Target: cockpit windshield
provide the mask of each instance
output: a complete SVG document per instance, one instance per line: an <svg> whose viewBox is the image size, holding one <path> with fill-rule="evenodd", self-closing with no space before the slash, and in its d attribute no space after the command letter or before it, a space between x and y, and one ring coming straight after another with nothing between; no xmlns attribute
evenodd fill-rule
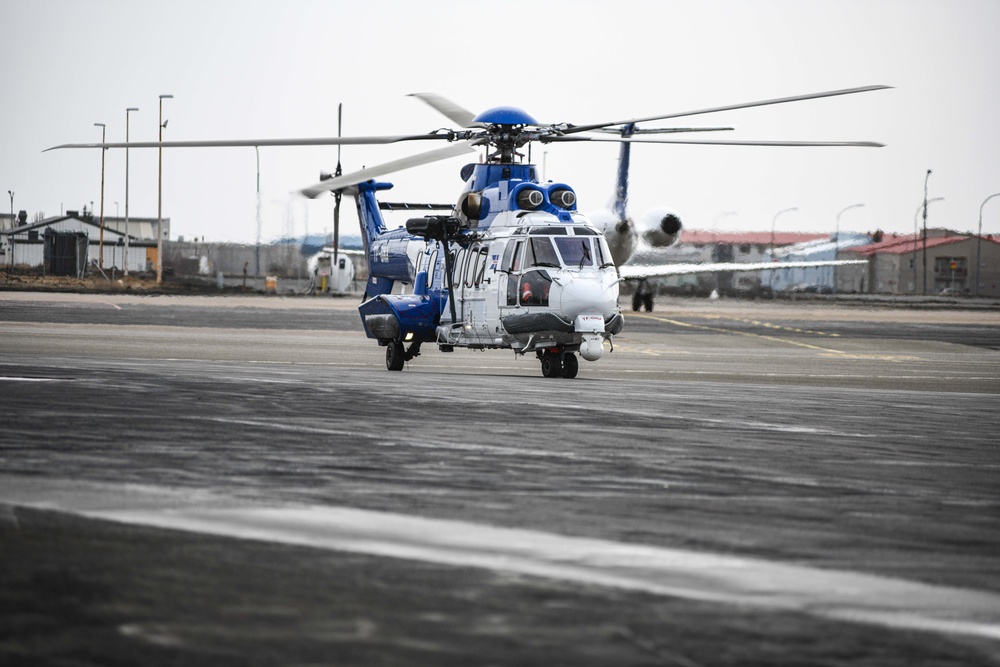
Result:
<svg viewBox="0 0 1000 667"><path fill-rule="evenodd" d="M594 266L594 254L592 250L592 238L586 237L563 237L555 238L556 245L566 267L580 269Z"/></svg>
<svg viewBox="0 0 1000 667"><path fill-rule="evenodd" d="M559 260L553 247L551 237L530 237L526 251L526 266L537 266L559 268L560 266Z"/></svg>
<svg viewBox="0 0 1000 667"><path fill-rule="evenodd" d="M565 268L572 270L581 270L585 268L606 268L613 265L609 250L603 237L597 233L587 234L590 230L581 234L578 229L576 235L542 236L530 236L523 242L519 240L508 245L503 262L504 270L520 271L535 267ZM523 268L520 261L522 243L524 244L523 259Z"/></svg>

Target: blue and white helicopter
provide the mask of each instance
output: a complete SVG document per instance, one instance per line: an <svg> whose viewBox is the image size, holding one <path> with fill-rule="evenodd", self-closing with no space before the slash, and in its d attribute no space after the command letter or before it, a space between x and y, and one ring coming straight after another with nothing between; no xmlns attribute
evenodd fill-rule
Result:
<svg viewBox="0 0 1000 667"><path fill-rule="evenodd" d="M516 355L535 355L545 377L576 378L579 367L577 356L596 362L625 324L618 301L621 280L713 271L774 269L774 264L708 264L631 267L626 263L641 242L663 247L677 242L682 224L675 215L664 216L653 229L640 234L625 212L630 143L701 144L767 146L882 146L873 142L791 142L649 138L651 134L730 128L638 129L639 123L878 90L888 86L869 86L698 110L585 125L541 124L520 108L497 107L476 115L435 94L415 94L463 129L435 131L429 134L365 137L74 144L55 147L185 147L384 144L406 141L444 141L448 146L346 174L337 172L300 191L309 198L332 192L338 199L344 194L355 197L370 273L359 311L366 334L385 348L386 369L398 372L429 343L446 353L458 348L513 350ZM541 180L529 154L532 141L545 144L571 141L621 142L616 202L611 221L600 226L578 210L576 193L569 184ZM389 230L382 210L431 208L427 205L387 204L377 198L393 184L374 180L378 176L481 150L485 152L480 162L465 165L460 172L465 185L455 206L443 206L441 213L410 218L404 227ZM830 265L836 262L783 263L781 267ZM527 146L527 161L520 150Z"/></svg>

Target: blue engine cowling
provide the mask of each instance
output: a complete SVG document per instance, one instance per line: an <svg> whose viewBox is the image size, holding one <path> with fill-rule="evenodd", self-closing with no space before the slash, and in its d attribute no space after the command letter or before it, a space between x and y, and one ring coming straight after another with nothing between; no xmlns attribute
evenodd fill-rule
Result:
<svg viewBox="0 0 1000 667"><path fill-rule="evenodd" d="M392 340L401 342L405 340L410 341L430 342L436 340L436 328L440 323L442 300L438 295L390 295L375 296L360 305L359 310L367 336L383 342Z"/></svg>

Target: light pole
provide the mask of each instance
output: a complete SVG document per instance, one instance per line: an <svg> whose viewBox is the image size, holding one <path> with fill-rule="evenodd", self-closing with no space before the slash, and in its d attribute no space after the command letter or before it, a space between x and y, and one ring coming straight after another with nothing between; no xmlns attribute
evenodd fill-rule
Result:
<svg viewBox="0 0 1000 667"><path fill-rule="evenodd" d="M842 214L848 210L864 206L864 203L858 203L846 207L839 212L836 217L834 243L834 254L833 258L836 262L839 252L839 234L840 218ZM833 293L837 294L837 266L835 263L833 267Z"/></svg>
<svg viewBox="0 0 1000 667"><path fill-rule="evenodd" d="M157 233L158 237L157 246L157 262L156 266L157 280L158 285L162 284L162 243L163 239L162 222L162 146L158 148L159 156L158 179L158 218ZM163 100L172 98L172 94L164 94L159 96L159 141L162 145L162 138L163 130L167 124L162 119Z"/></svg>
<svg viewBox="0 0 1000 667"><path fill-rule="evenodd" d="M975 295L977 298L980 294L980 281L981 259L982 222L982 215L985 204L991 199L1000 195L1000 193L995 193L986 198L982 203L980 208L977 238L976 284Z"/></svg>
<svg viewBox="0 0 1000 667"><path fill-rule="evenodd" d="M799 207L791 207L780 211L774 215L772 222L770 250L772 263L775 261L775 231L777 218L781 215L788 212L797 211ZM775 271L772 269L769 276L769 286L772 290L772 298L773 296L773 278Z"/></svg>
<svg viewBox="0 0 1000 667"><path fill-rule="evenodd" d="M925 205L923 211L923 232L922 236L923 250L923 258L922 262L923 274L923 288L922 292L925 296L927 292L927 205L928 180L933 170L928 169L925 176L924 195L924 199Z"/></svg>
<svg viewBox="0 0 1000 667"><path fill-rule="evenodd" d="M98 263L99 269L103 269L103 248L104 226L104 203L105 181L105 160L106 148L102 146L102 152L101 201L100 227L99 242L99 259ZM106 125L103 123L94 123L94 125L102 128L102 144L106 142Z"/></svg>
<svg viewBox="0 0 1000 667"><path fill-rule="evenodd" d="M126 171L125 192L125 225L124 256L123 261L124 275L128 276L129 237L129 150L126 145ZM130 107L126 109L126 144L129 142L129 113L133 111L138 111L138 108Z"/></svg>
<svg viewBox="0 0 1000 667"><path fill-rule="evenodd" d="M257 168L256 177L257 175L256 188L256 215L257 231L255 251L255 277L260 278L260 252L262 228L261 206L260 175L259 147L255 145L256 162Z"/></svg>
<svg viewBox="0 0 1000 667"><path fill-rule="evenodd" d="M15 238L14 233L15 229L13 201L15 192L8 190L10 198L11 218L10 253L11 251L11 272L13 272L14 264L14 250Z"/></svg>
<svg viewBox="0 0 1000 667"><path fill-rule="evenodd" d="M915 212L914 219L913 250L913 292L916 293L917 289L917 242L919 234L919 224L918 220L921 212L925 210L929 204L943 200L943 197L936 197L920 204Z"/></svg>

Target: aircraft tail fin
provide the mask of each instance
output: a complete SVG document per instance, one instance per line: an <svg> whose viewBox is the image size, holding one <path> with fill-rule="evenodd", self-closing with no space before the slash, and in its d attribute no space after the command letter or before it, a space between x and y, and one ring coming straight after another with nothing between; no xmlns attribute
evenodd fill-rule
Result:
<svg viewBox="0 0 1000 667"><path fill-rule="evenodd" d="M387 231L376 196L377 191L387 190L393 187L391 183L382 183L370 180L345 189L355 196L364 250L368 260L369 270L369 276L366 288L366 298L391 292L394 280L386 276L380 275L381 260L373 255L373 243Z"/></svg>
<svg viewBox="0 0 1000 667"><path fill-rule="evenodd" d="M618 167L616 179L615 196L612 206L612 211L615 215L617 224L627 220L628 187L628 177L629 173L631 142L621 142ZM635 123L630 123L624 126L622 133L622 137L630 137L635 129Z"/></svg>

